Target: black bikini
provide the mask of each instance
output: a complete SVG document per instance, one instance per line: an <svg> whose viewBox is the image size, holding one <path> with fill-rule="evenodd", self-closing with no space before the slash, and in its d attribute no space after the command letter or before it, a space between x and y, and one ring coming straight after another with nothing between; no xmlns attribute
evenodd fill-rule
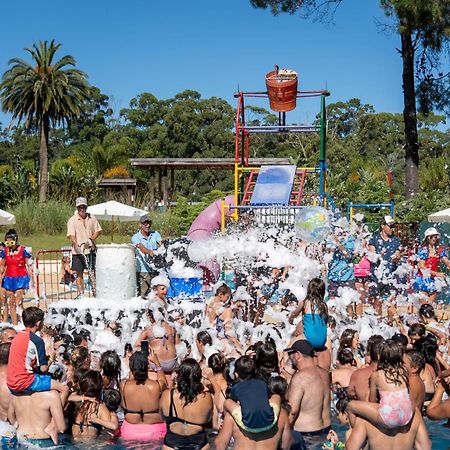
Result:
<svg viewBox="0 0 450 450"><path fill-rule="evenodd" d="M75 425L79 427L80 433L84 433L83 432L84 427L89 428L91 427L96 429L99 433L102 430L103 426L99 424L91 422L86 423L82 422L76 423L78 422L74 422L73 425ZM98 415L98 411L100 406L100 403L98 403L95 415Z"/></svg>
<svg viewBox="0 0 450 450"><path fill-rule="evenodd" d="M173 449L195 450L199 450L208 444L207 436L204 428L209 424L209 422L201 424L196 423L183 419L179 418L174 402L173 395L174 392L172 388L170 395L171 400L170 401L169 413L167 416L163 415L163 418L167 426L167 432L163 444ZM170 425L174 423L181 423L185 425L192 425L202 427L202 431L192 435L182 435L171 432Z"/></svg>
<svg viewBox="0 0 450 450"><path fill-rule="evenodd" d="M126 380L123 387L122 394L124 404L125 408L123 408L125 416L127 414L137 414L140 416L141 422L144 422L144 416L147 414L154 414L159 412L159 408L155 410L148 411L140 410L131 410L127 409L125 394L125 387L128 380Z"/></svg>

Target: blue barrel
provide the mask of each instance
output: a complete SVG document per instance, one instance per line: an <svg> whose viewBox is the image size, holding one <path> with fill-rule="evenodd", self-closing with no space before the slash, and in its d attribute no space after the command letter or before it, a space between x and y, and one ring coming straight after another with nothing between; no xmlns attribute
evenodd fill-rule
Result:
<svg viewBox="0 0 450 450"><path fill-rule="evenodd" d="M201 295L202 289L202 277L195 277L193 278L170 278L170 284L167 295L168 298L172 298L180 296L188 296L192 297Z"/></svg>

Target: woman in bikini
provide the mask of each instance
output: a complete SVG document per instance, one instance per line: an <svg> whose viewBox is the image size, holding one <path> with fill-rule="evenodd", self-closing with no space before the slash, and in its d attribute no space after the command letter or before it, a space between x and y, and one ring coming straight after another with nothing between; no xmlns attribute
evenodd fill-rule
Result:
<svg viewBox="0 0 450 450"><path fill-rule="evenodd" d="M102 378L100 372L93 370L88 370L80 379L78 385L78 392L70 396L68 400L76 402L75 412L74 416L75 420L72 426L72 434L75 440L88 440L97 438L104 427L113 430L118 428L117 416L111 414L106 405L100 402L100 398L102 390Z"/></svg>
<svg viewBox="0 0 450 450"><path fill-rule="evenodd" d="M148 310L149 326L145 329L142 332L135 344L135 347L140 349L142 341L148 341L151 348L158 358L162 369L164 373L169 374L173 372L177 368L178 364L176 345L180 343L180 339L176 331L166 320L163 314L164 312L160 307L156 311Z"/></svg>
<svg viewBox="0 0 450 450"><path fill-rule="evenodd" d="M213 424L213 428L220 430L223 422L224 414L224 403L228 386L228 384L225 378L224 373L227 363L225 356L221 353L213 353L208 359L208 368L203 369L204 376L210 385L209 387L210 391L213 395L214 407Z"/></svg>
<svg viewBox="0 0 450 450"><path fill-rule="evenodd" d="M165 424L161 422L161 418L159 412L161 394L167 387L166 379L159 362L158 356L151 349L148 357L142 352L135 352L130 359L130 369L132 377L122 381L121 384L122 406L124 410L124 420L121 427L121 437L126 440L136 440L140 441L155 440L160 440L166 435L166 428ZM157 382L148 378L149 362L154 365L158 378Z"/></svg>
<svg viewBox="0 0 450 450"><path fill-rule="evenodd" d="M212 394L207 391L202 383L202 374L200 366L194 359L190 358L183 361L177 373L176 387L170 390L163 392L160 403L161 407L161 413L167 426L167 433L164 440L163 450L194 448L200 450L206 450L210 448L207 439L206 428L210 428L210 423L212 418L213 406Z"/></svg>

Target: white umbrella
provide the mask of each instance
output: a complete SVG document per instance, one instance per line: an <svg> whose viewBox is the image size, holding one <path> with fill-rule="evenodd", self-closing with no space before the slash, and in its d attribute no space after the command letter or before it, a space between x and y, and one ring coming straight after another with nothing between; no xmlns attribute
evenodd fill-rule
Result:
<svg viewBox="0 0 450 450"><path fill-rule="evenodd" d="M443 222L450 223L450 208L447 208L447 209L434 213L428 216L428 221L431 222Z"/></svg>
<svg viewBox="0 0 450 450"><path fill-rule="evenodd" d="M6 211L0 209L0 225L12 225L16 223L16 220L14 215Z"/></svg>
<svg viewBox="0 0 450 450"><path fill-rule="evenodd" d="M138 221L140 217L148 213L144 210L137 208L115 201L108 201L108 202L92 205L88 207L87 212L94 215L97 219L109 221L112 221L111 239L113 238L114 222L117 221L121 222Z"/></svg>

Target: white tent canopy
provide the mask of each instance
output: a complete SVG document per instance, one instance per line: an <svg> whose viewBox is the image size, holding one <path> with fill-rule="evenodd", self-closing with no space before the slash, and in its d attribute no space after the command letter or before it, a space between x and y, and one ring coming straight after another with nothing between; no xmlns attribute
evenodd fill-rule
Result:
<svg viewBox="0 0 450 450"><path fill-rule="evenodd" d="M450 208L447 208L447 209L431 214L428 217L428 221L431 222L443 222L450 223Z"/></svg>
<svg viewBox="0 0 450 450"><path fill-rule="evenodd" d="M112 222L111 233L111 241L113 241L114 229L114 222L137 222L143 216L147 214L147 211L129 206L116 201L109 201L104 203L94 205L87 207L87 212L93 215L98 219Z"/></svg>
<svg viewBox="0 0 450 450"><path fill-rule="evenodd" d="M87 212L93 215L100 220L125 222L136 221L141 217L147 213L146 211L141 209L135 208L119 202L115 201L109 201L104 203L88 206Z"/></svg>
<svg viewBox="0 0 450 450"><path fill-rule="evenodd" d="M16 220L14 215L6 211L0 209L0 225L12 225L16 223Z"/></svg>

